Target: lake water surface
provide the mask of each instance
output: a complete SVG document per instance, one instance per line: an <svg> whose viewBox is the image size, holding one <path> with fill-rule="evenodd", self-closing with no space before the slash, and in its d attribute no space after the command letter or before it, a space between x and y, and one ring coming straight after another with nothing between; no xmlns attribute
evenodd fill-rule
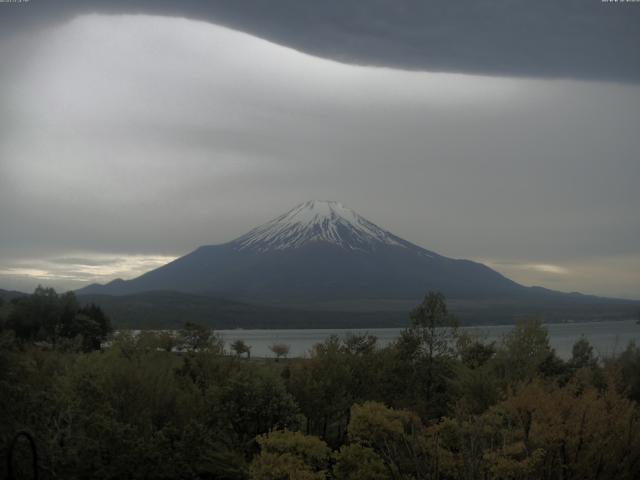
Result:
<svg viewBox="0 0 640 480"><path fill-rule="evenodd" d="M324 341L328 336L335 334L342 336L350 332L359 334L368 333L378 337L379 345L384 346L399 336L400 328L377 328L368 330L352 329L298 329L276 330L219 330L227 344L240 338L252 347L252 356L261 357L274 357L268 347L274 343L284 343L290 346L290 356L304 357L315 343ZM583 336L593 345L595 351L601 356L619 352L625 349L630 340L640 344L640 327L635 320L620 321L546 324L549 334L551 344L559 356L566 359L571 357L571 350L574 343ZM502 325L500 326L486 326L464 327L463 330L475 333L488 341L499 340L512 329L513 325Z"/></svg>

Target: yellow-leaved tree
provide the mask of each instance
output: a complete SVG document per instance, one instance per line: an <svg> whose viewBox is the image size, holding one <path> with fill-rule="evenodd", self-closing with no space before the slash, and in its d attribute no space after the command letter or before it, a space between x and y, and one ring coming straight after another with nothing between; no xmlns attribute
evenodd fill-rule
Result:
<svg viewBox="0 0 640 480"><path fill-rule="evenodd" d="M255 457L250 466L250 479L255 480L325 480L331 452L328 446L317 437L287 430L279 430L255 438L260 446L260 453Z"/></svg>

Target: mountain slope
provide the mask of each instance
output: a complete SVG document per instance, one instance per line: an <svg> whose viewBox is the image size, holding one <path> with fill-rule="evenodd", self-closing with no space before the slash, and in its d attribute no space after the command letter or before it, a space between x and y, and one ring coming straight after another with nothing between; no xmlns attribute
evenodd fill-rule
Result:
<svg viewBox="0 0 640 480"><path fill-rule="evenodd" d="M526 292L525 288L483 265L472 261L450 259L410 243L381 228L339 203L326 201L311 201L300 205L271 221L226 244L202 247L168 264L129 281L118 280L103 286L93 285L80 290L80 294L93 293L121 295L154 290L170 290L190 293L211 294L262 302L307 302L352 299L416 299L429 290L438 290L450 297L465 298L512 295Z"/></svg>
<svg viewBox="0 0 640 480"><path fill-rule="evenodd" d="M293 308L245 303L212 296L166 291L152 291L128 295L79 295L78 299L82 304L97 303L109 317L116 328L165 328L170 329L181 328L187 320L221 329L248 328L340 328L363 329L382 327L402 327L407 325L409 309L416 305L411 300L389 310L389 304L380 309L380 303L372 302L363 303L357 308L346 309L337 304L330 309L306 307ZM511 323L518 318L532 315L553 322L630 319L636 314L639 304L631 302L619 302L593 297L558 295L541 301L521 299L506 299L499 301L448 300L449 308L463 324L500 324Z"/></svg>
<svg viewBox="0 0 640 480"><path fill-rule="evenodd" d="M84 299L92 298L112 315L116 323L160 325L198 318L203 322L234 327L269 326L310 327L343 325L348 328L398 325L405 321L409 311L430 289L444 293L453 312L466 323L504 323L532 315L551 321L632 318L640 307L640 302L602 298L573 293L569 294L536 287L524 287L479 263L448 258L408 242L383 229L337 202L311 201L302 204L229 243L202 247L170 263L131 280L116 280L106 285L92 285L78 291Z"/></svg>
<svg viewBox="0 0 640 480"><path fill-rule="evenodd" d="M153 291L135 294L114 296L91 294L77 296L81 304L94 303L99 305L111 320L115 328L164 329L179 329L188 321L211 326L217 329L254 328L258 329L271 328L366 328L401 326L406 325L406 314L402 312L385 312L332 311L328 316L326 311L283 308L232 301L216 297L166 291Z"/></svg>

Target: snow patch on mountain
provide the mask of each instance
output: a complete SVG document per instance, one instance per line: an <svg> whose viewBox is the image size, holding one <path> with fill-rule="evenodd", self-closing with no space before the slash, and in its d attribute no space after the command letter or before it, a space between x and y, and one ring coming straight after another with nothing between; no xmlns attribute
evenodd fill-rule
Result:
<svg viewBox="0 0 640 480"><path fill-rule="evenodd" d="M323 242L339 246L346 249L355 250L372 251L381 246L392 246L404 248L408 248L412 245L369 221L359 215L351 209L338 202L332 201L308 201L297 206L288 212L252 230L234 241L234 247L238 250L249 249L262 252L272 250L280 250L298 248L313 242Z"/></svg>

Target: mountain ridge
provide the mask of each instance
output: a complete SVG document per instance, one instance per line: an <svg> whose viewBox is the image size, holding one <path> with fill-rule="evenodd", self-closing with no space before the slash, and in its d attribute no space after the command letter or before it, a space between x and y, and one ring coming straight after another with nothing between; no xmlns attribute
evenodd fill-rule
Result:
<svg viewBox="0 0 640 480"><path fill-rule="evenodd" d="M482 264L468 260L448 258L407 241L378 226L336 201L316 201L303 202L285 213L253 229L232 241L218 245L205 245L167 264L131 280L115 280L105 285L93 285L80 289L80 293L126 294L152 290L171 290L257 298L263 301L265 296L288 297L345 297L374 298L387 295L414 298L429 289L442 290L451 295L466 296L486 293L503 294L523 287Z"/></svg>
<svg viewBox="0 0 640 480"><path fill-rule="evenodd" d="M539 287L525 287L483 264L469 260L448 258L407 241L380 227L336 201L307 201L229 242L217 245L204 245L173 261L131 280L117 279L105 285L91 285L77 291L79 295L133 295L154 291L169 291L227 299L257 305L292 308L303 311L323 309L338 312L339 308L327 308L328 305L354 305L353 310L367 311L369 302L380 306L376 311L398 311L398 304L408 311L408 305L417 303L427 291L440 291L452 302L467 306L474 305L480 310L512 312L513 318L542 311L546 305L567 313L574 307L581 311L591 305L602 311L610 301L627 308L635 303L579 294L559 292Z"/></svg>

